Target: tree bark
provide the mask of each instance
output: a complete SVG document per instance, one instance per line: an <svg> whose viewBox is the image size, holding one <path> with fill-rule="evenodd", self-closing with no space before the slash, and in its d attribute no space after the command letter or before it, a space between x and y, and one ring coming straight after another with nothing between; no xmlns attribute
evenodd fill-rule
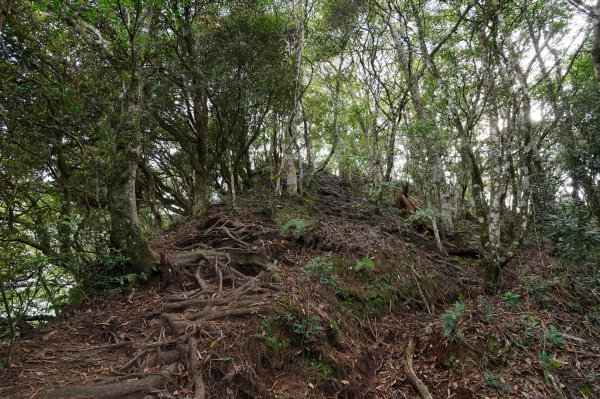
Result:
<svg viewBox="0 0 600 399"><path fill-rule="evenodd" d="M592 12L593 29L592 31L591 56L593 64L595 75L598 83L600 86L600 0L597 0L596 5L593 7Z"/></svg>
<svg viewBox="0 0 600 399"><path fill-rule="evenodd" d="M432 129L428 124L433 120L425 106L420 92L418 78L422 74L412 74L412 65L407 54L403 47L400 35L391 21L387 21L394 44L395 49L400 62L407 71L408 75L411 79L409 91L411 99L418 121L423 124L425 136L425 151L427 155L428 163L428 173L431 179L431 194L434 206L441 211L442 229L446 233L452 235L454 232L454 225L452 207L450 199L450 192L446 181L442 158L442 151L439 145L439 141L434 135ZM422 51L425 55L427 65L432 65L426 48L421 48ZM420 20L416 12L414 16L418 26L421 26ZM440 77L435 74L433 69L434 78L440 83Z"/></svg>
<svg viewBox="0 0 600 399"><path fill-rule="evenodd" d="M114 130L116 141L116 150L109 169L107 194L111 221L110 237L113 246L126 258L126 273L150 273L155 264L155 260L146 240L142 233L139 222L135 192L138 160L141 150L141 118L140 99L141 83L138 76L132 75L125 94L117 106L118 122Z"/></svg>
<svg viewBox="0 0 600 399"><path fill-rule="evenodd" d="M138 162L141 151L141 110L142 106L141 55L146 48L136 42L141 34L146 36L150 14L142 15L145 11L139 1L130 10L131 14L124 12L119 14L120 22L123 26L128 26L131 21L130 17L140 18L127 37L127 47L113 46L98 27L78 16L74 16L62 5L56 9L57 14L80 35L87 44L99 51L99 55L114 68L117 75L124 76L123 84L124 91L115 105L114 121L111 125L111 134L115 142L113 158L107 168L107 190L108 208L111 220L110 237L112 245L126 257L125 273L151 272L155 264L155 256L142 233L139 222L136 199L136 182ZM110 40L120 40L109 35Z"/></svg>
<svg viewBox="0 0 600 399"><path fill-rule="evenodd" d="M196 92L194 100L194 110L193 129L195 137L195 147L194 166L192 182L193 197L192 216L201 216L206 210L208 203L208 181L209 177L207 139L208 121L208 109L206 96L201 92ZM193 82L197 85L199 83Z"/></svg>
<svg viewBox="0 0 600 399"><path fill-rule="evenodd" d="M298 194L298 181L296 173L296 169L294 153L295 143L295 122L298 105L301 99L302 93L301 89L302 71L302 55L305 43L306 17L307 19L304 0L295 0L292 5L295 31L296 35L295 40L292 46L294 55L294 70L295 74L294 81L294 95L292 108L287 123L284 140L284 153L283 166L286 174L287 194Z"/></svg>

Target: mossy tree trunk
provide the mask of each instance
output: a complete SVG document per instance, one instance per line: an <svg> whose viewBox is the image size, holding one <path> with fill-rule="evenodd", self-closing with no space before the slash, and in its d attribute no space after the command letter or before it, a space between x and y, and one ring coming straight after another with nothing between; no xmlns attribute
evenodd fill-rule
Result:
<svg viewBox="0 0 600 399"><path fill-rule="evenodd" d="M140 93L141 83L138 77L134 75L131 78L125 93L117 106L118 120L114 127L113 133L116 138L115 152L109 171L107 192L109 209L111 220L110 238L113 247L120 251L127 259L125 273L150 273L155 264L155 260L146 240L142 233L139 222L135 190L138 162L141 149L141 112Z"/></svg>

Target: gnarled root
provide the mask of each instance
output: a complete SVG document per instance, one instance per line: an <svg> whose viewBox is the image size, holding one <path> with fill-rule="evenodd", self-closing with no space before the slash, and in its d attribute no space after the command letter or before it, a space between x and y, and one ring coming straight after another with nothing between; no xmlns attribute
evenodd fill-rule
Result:
<svg viewBox="0 0 600 399"><path fill-rule="evenodd" d="M405 371L407 378L417 393L424 399L433 399L432 396L427 387L417 376L413 368L413 356L415 349L415 342L412 336L409 340L405 353L405 358L403 363Z"/></svg>
<svg viewBox="0 0 600 399"><path fill-rule="evenodd" d="M166 380L166 376L159 374L154 374L140 379L111 384L85 385L72 386L58 389L51 391L40 397L44 399L62 399L75 398L79 399L90 398L100 398L104 399L119 398L123 398L128 395L137 394L141 395L162 388Z"/></svg>

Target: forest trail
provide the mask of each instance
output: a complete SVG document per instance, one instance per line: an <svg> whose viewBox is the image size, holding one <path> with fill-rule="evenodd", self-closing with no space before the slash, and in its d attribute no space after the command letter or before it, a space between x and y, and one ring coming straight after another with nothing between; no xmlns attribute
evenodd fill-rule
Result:
<svg viewBox="0 0 600 399"><path fill-rule="evenodd" d="M12 360L0 383L0 398L413 398L417 397L405 368L407 349L411 343L414 374L427 386L434 398L523 397L533 398L576 397L583 389L598 393L598 381L587 378L600 372L600 325L585 322L586 293L564 285L543 246L525 246L505 271L502 289L505 295L484 295L478 260L438 255L428 231L418 232L391 208L374 209L360 199L360 184L325 175L315 183L314 193L303 199L281 199L259 189L246 194L235 209L228 205L214 206L202 220L184 225L152 242L153 249L161 255L160 273L147 284L131 291L108 293L74 306L52 325L14 343ZM548 335L554 325L568 326L561 335ZM546 276L535 281L535 290L522 282L533 276ZM539 357L542 349L551 360L549 364Z"/></svg>

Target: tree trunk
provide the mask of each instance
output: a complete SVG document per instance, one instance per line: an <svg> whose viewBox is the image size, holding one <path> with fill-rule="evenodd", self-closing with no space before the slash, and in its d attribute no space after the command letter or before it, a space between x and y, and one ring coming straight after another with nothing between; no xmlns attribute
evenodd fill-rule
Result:
<svg viewBox="0 0 600 399"><path fill-rule="evenodd" d="M60 257L62 261L67 261L71 255L72 247L71 214L71 202L70 185L71 169L67 163L64 152L63 144L59 143L56 147L57 168L59 173L60 197L60 218L57 229L60 247Z"/></svg>
<svg viewBox="0 0 600 399"><path fill-rule="evenodd" d="M115 153L109 170L107 195L111 220L110 238L113 246L127 258L126 265L126 273L150 273L155 264L155 260L140 227L138 217L135 190L138 160L141 149L141 133L140 84L139 78L133 76L124 97L121 101L118 112L119 120L113 133L117 139Z"/></svg>
<svg viewBox="0 0 600 399"><path fill-rule="evenodd" d="M298 185L295 162L294 152L293 137L291 131L291 129L288 125L288 129L285 130L285 143L283 160L286 177L286 185L288 194L298 194Z"/></svg>
<svg viewBox="0 0 600 399"><path fill-rule="evenodd" d="M503 161L502 157L504 132L499 131L499 115L497 95L499 85L496 78L497 74L498 58L496 53L491 50L483 24L479 30L479 45L481 52L483 73L485 74L484 83L490 99L486 113L489 126L489 161L491 165L490 170L490 200L486 210L482 208L480 212L488 212L484 220L488 226L483 226L487 231L481 237L485 282L495 284L500 272L498 265L501 253L501 227L500 220L505 186L502 182L503 178ZM477 180L483 181L480 176Z"/></svg>
<svg viewBox="0 0 600 399"><path fill-rule="evenodd" d="M208 123L208 110L206 94L196 91L194 101L194 109L193 128L195 136L195 142L196 152L195 156L196 160L192 178L193 194L192 215L197 217L202 215L206 210L209 201L208 194L208 181L209 177L208 162L207 137Z"/></svg>
<svg viewBox="0 0 600 399"><path fill-rule="evenodd" d="M284 156L283 163L286 174L287 194L298 194L298 182L296 174L295 157L294 158L295 138L295 120L298 107L302 94L301 88L302 72L302 55L305 43L306 15L305 5L303 1L293 2L293 11L294 25L296 36L293 44L295 77L294 78L294 95L292 108L287 123L287 127L285 133Z"/></svg>
<svg viewBox="0 0 600 399"><path fill-rule="evenodd" d="M339 66L336 70L335 86L332 94L333 126L333 131L336 143L336 155L338 166L338 174L340 177L346 175L344 164L343 143L339 123L339 108L340 86L340 77L342 65L344 57L343 54L340 58L340 62Z"/></svg>
<svg viewBox="0 0 600 399"><path fill-rule="evenodd" d="M434 135L432 129L428 124L433 121L424 105L421 95L418 82L411 71L412 65L402 43L400 34L397 31L392 22L388 22L388 26L392 37L397 55L401 63L406 70L412 81L409 88L411 100L418 120L423 126L425 134L425 150L427 154L428 161L427 165L431 182L430 186L433 203L433 205L441 211L442 229L445 233L452 235L454 232L454 226L452 206L450 199L450 192L446 181L442 159L442 152L439 145L439 141ZM426 47L421 50L424 53L427 63L431 63ZM440 85L440 76L432 72L437 81ZM420 20L416 21L420 24Z"/></svg>
<svg viewBox="0 0 600 399"><path fill-rule="evenodd" d="M307 118L306 111L303 103L300 102L301 111L303 124L304 142L306 150L306 170L304 171L305 175L308 172L312 172L314 168L314 160L312 150L313 152L312 145L312 141L310 133L310 124Z"/></svg>
<svg viewBox="0 0 600 399"><path fill-rule="evenodd" d="M598 83L600 86L600 0L597 0L595 7L593 7L592 13L593 29L592 33L591 54L595 75Z"/></svg>

